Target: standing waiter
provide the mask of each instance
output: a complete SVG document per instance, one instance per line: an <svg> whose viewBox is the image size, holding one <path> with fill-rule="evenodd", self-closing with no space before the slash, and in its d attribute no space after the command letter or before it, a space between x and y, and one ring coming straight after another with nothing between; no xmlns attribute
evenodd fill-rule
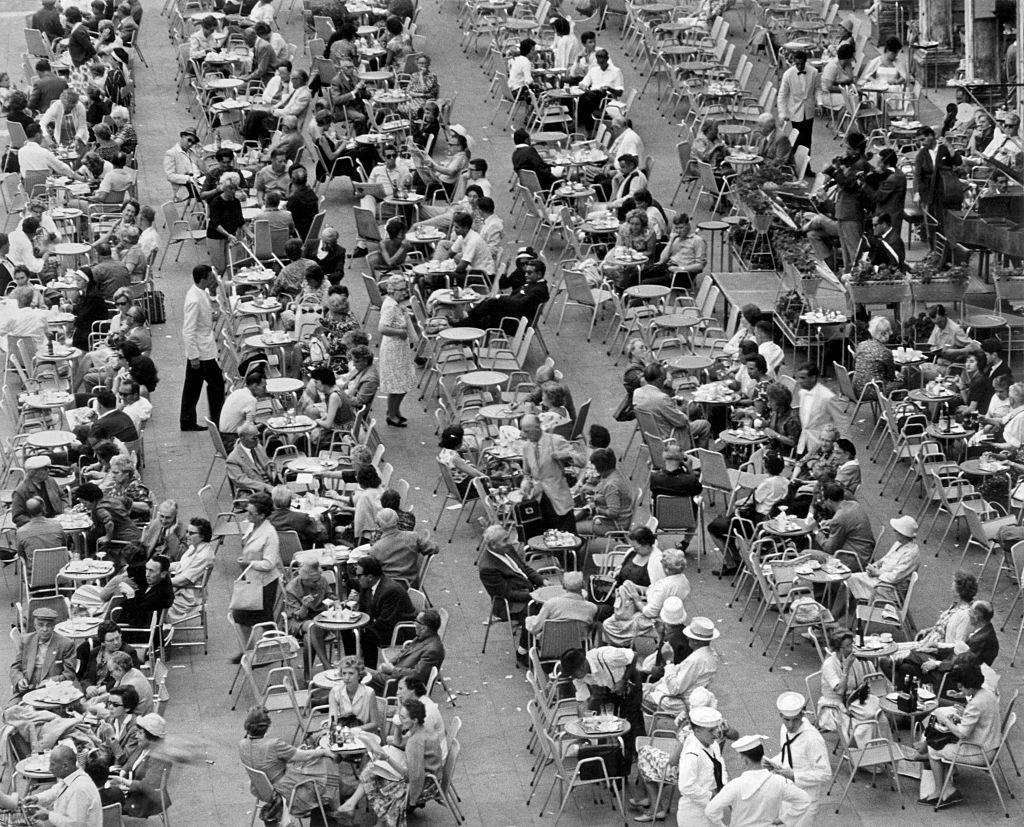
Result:
<svg viewBox="0 0 1024 827"><path fill-rule="evenodd" d="M181 400L179 422L181 431L201 431L206 429L198 424L196 409L200 393L205 381L209 418L215 423L219 421L225 395L225 382L218 360L219 355L214 330L219 311L214 309L210 294L217 286L217 277L209 265L203 264L193 267L193 285L186 294L184 305L183 338L187 363Z"/></svg>
<svg viewBox="0 0 1024 827"><path fill-rule="evenodd" d="M793 55L793 64L783 73L777 98L778 115L781 121L789 120L798 133L794 146L805 145L810 153L811 146L816 97L820 81L818 70L814 67L807 65L807 54L803 51L795 51ZM806 173L812 174L809 166Z"/></svg>

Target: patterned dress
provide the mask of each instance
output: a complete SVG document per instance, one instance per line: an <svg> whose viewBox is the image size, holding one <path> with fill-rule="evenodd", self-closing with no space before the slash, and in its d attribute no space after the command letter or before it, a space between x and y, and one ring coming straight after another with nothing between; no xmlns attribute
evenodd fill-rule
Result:
<svg viewBox="0 0 1024 827"><path fill-rule="evenodd" d="M379 390L386 394L403 394L409 392L415 385L415 373L412 352L406 339L389 336L382 336L379 348L378 361L380 380ZM380 316L380 327L406 327L408 322L407 312L390 295L383 300Z"/></svg>

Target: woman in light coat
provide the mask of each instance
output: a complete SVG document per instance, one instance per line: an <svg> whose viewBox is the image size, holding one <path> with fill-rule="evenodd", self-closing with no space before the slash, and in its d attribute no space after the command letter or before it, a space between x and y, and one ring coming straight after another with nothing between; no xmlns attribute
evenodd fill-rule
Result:
<svg viewBox="0 0 1024 827"><path fill-rule="evenodd" d="M173 624L181 621L199 609L202 597L201 592L197 587L203 580L207 571L214 566L215 554L212 544L212 526L206 518L196 517L191 519L186 534L189 545L178 561L172 562L170 570L171 582L175 592L173 605L167 610L165 617L166 622Z"/></svg>
<svg viewBox="0 0 1024 827"><path fill-rule="evenodd" d="M89 142L89 127L84 104L80 101L78 93L73 90L69 89L63 92L57 100L53 101L39 119L39 123L45 136L52 131L54 142L59 145L65 145L76 139L84 144ZM65 116L70 116L70 123L73 134L68 135L65 126Z"/></svg>
<svg viewBox="0 0 1024 827"><path fill-rule="evenodd" d="M247 639L254 625L272 620L280 580L283 576L283 566L279 551L279 541L276 529L268 518L275 508L270 495L264 492L258 492L250 496L246 510L252 528L242 539L242 563L251 574L255 574L263 587L263 596L261 608L253 610L232 610L232 620L240 626L243 639ZM235 663L240 662L241 652L232 659Z"/></svg>

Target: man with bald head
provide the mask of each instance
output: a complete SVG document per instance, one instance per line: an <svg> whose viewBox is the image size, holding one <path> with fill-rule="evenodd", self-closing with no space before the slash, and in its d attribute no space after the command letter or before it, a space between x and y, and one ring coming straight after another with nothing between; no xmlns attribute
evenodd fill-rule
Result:
<svg viewBox="0 0 1024 827"><path fill-rule="evenodd" d="M332 285L336 285L340 283L343 277L346 251L339 243L339 232L333 227L327 226L322 229L318 239L310 239L306 244L303 250L303 256L317 264L323 271L328 282Z"/></svg>
<svg viewBox="0 0 1024 827"><path fill-rule="evenodd" d="M527 631L536 636L541 635L545 623L550 620L578 620L589 624L593 622L597 611L597 606L584 597L584 584L583 573L576 571L568 571L563 575L562 586L564 592L545 601L537 615L527 617L525 621Z"/></svg>
<svg viewBox="0 0 1024 827"><path fill-rule="evenodd" d="M415 531L403 531L398 528L398 513L390 508L382 508L378 513L376 518L381 537L370 547L369 554L379 560L387 577L393 579L399 579L413 586L417 585L419 572L423 557L434 554L439 550L436 544L421 537Z"/></svg>
<svg viewBox="0 0 1024 827"><path fill-rule="evenodd" d="M235 489L239 489L247 493L261 491L270 493L273 487L276 472L264 448L260 443L258 430L254 424L246 422L239 427L235 444L226 461L226 472Z"/></svg>
<svg viewBox="0 0 1024 827"><path fill-rule="evenodd" d="M573 511L573 497L564 473L564 465L569 463L582 467L585 463L582 457L578 456L568 441L560 436L542 431L538 417L530 414L523 417L520 424L522 435L525 440L523 452L524 460L524 475L522 489L526 499L536 500L539 504L544 529L555 529L576 533L576 526Z"/></svg>
<svg viewBox="0 0 1024 827"><path fill-rule="evenodd" d="M763 157L766 163L782 164L789 163L793 150L788 137L780 132L775 116L768 112L763 112L757 118L757 130L754 143L757 153Z"/></svg>
<svg viewBox="0 0 1024 827"><path fill-rule="evenodd" d="M301 558L298 574L289 581L284 591L284 613L287 619L290 633L301 638L309 631L315 617L327 608L324 602L332 593L332 581L322 572L318 558L313 552Z"/></svg>
<svg viewBox="0 0 1024 827"><path fill-rule="evenodd" d="M49 771L58 780L54 786L42 792L26 797L24 802L29 810L33 810L34 821L70 827L101 827L103 823L102 806L97 786L85 772L79 768L75 751L65 744L59 744L52 749L49 756Z"/></svg>
<svg viewBox="0 0 1024 827"><path fill-rule="evenodd" d="M165 554L172 562L178 560L186 547L186 535L184 526L178 521L179 511L176 501L168 499L159 504L156 514L144 530L140 541L144 547L146 559L156 554Z"/></svg>
<svg viewBox="0 0 1024 827"><path fill-rule="evenodd" d="M54 517L46 517L43 500L35 495L25 500L24 511L27 521L16 529L16 549L26 565L30 565L33 552L38 549L64 548L66 544L64 532L60 522Z"/></svg>

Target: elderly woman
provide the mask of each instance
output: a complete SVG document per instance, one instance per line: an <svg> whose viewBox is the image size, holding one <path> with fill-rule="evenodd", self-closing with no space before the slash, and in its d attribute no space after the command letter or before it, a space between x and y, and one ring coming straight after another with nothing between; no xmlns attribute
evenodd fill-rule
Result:
<svg viewBox="0 0 1024 827"><path fill-rule="evenodd" d="M100 623L93 641L87 641L79 646L76 653L79 660L80 666L77 674L88 698L99 696L109 691L114 685L114 680L110 673L110 656L119 651L126 652L132 659L134 665L138 663L137 655L133 647L125 641L119 626L113 621L105 620Z"/></svg>
<svg viewBox="0 0 1024 827"><path fill-rule="evenodd" d="M108 475L97 483L108 499L119 498L130 504L130 512L134 518L148 517L152 509L152 494L138 477L135 459L130 455L120 453L110 459Z"/></svg>
<svg viewBox="0 0 1024 827"><path fill-rule="evenodd" d="M605 536L610 532L619 532L628 530L634 514L633 492L630 483L616 466L615 454L611 449L603 448L591 452L590 461L600 478L592 488L588 487L584 492L588 505L576 511L577 531L583 536Z"/></svg>
<svg viewBox="0 0 1024 827"><path fill-rule="evenodd" d="M651 229L647 214L643 210L633 209L627 215L625 221L621 224L617 233L615 246L607 252L602 268L620 291L636 282L639 277L639 265L622 265L616 260L621 248L644 255L649 259L653 257L658 241L656 232Z"/></svg>
<svg viewBox="0 0 1024 827"><path fill-rule="evenodd" d="M113 141L117 143L125 154L131 156L137 148L137 137L136 132L130 121L130 112L125 106L116 106L111 109L110 119L114 123L116 130L112 137Z"/></svg>
<svg viewBox="0 0 1024 827"><path fill-rule="evenodd" d="M868 324L869 337L858 345L855 353L854 370L852 378L854 390L859 397L870 381L876 383L886 395L903 384L895 369L894 358L889 345L892 334L892 326L887 318L875 315ZM876 391L872 388L863 398L868 399L877 399Z"/></svg>
<svg viewBox="0 0 1024 827"><path fill-rule="evenodd" d="M431 58L427 55L421 54L416 57L416 72L411 75L406 91L411 100L407 106L407 113L416 117L420 117L425 101L437 100L439 93L439 81L437 76L431 69Z"/></svg>
<svg viewBox="0 0 1024 827"><path fill-rule="evenodd" d="M768 387L767 394L768 409L767 414L767 423L764 429L765 435L769 437L769 446L772 450L789 455L800 438L801 427L798 410L792 407L792 393L782 384L773 384Z"/></svg>
<svg viewBox="0 0 1024 827"><path fill-rule="evenodd" d="M380 283L387 295L381 307L378 331L382 339L379 347L378 366L380 377L379 390L388 396L386 419L388 425L394 427L406 427L407 420L401 413L401 404L405 394L414 387L416 382L412 351L408 343L410 323L408 312L405 306L409 298L409 287L404 277L395 275Z"/></svg>
<svg viewBox="0 0 1024 827"><path fill-rule="evenodd" d="M202 595L199 586L215 563L215 551L212 544L212 527L208 519L195 517L190 520L186 533L187 547L180 559L171 563L170 574L171 583L174 589L174 601L165 614L165 621L170 624L178 623L193 615L201 607Z"/></svg>
<svg viewBox="0 0 1024 827"><path fill-rule="evenodd" d="M436 736L424 728L426 711L422 701L410 697L402 702L398 711L400 732L388 739L387 745L381 747L377 738L366 734L358 736L366 746L373 759L360 774L360 784L352 795L339 808L339 812L352 813L363 799L367 798L380 824L390 827L400 827L406 824L407 808L417 806L439 796L439 792L427 776L440 774L442 765L441 746Z"/></svg>
<svg viewBox="0 0 1024 827"><path fill-rule="evenodd" d="M926 739L917 745L919 757L926 754L934 778L936 794L921 801L934 806L947 806L963 801L963 794L948 781L946 762L951 762L955 756L958 763L983 767L993 759L1001 741L1001 715L998 695L984 686L985 678L980 666L974 663L964 663L949 673L949 682L958 688L967 701L965 707L953 706L938 707L931 715L931 720L945 728L952 739L941 743L929 738L926 729Z"/></svg>
<svg viewBox="0 0 1024 827"><path fill-rule="evenodd" d="M823 663L821 671L821 695L817 707L817 727L824 732L838 731L843 723L843 716L846 710L845 700L850 693L863 682L864 678L875 670L870 662L853 656L854 634L848 630L841 629L832 633L828 642L830 653Z"/></svg>
<svg viewBox="0 0 1024 827"><path fill-rule="evenodd" d="M359 659L354 656L345 656L341 660L337 668L341 682L335 685L331 690L328 697L330 723L340 725L347 728L375 732L379 731L380 727L377 699L373 689L361 682L364 675L364 670Z"/></svg>
<svg viewBox="0 0 1024 827"><path fill-rule="evenodd" d="M445 426L441 433L437 458L438 463L446 468L456 486L460 498L473 500L476 496L476 490L472 485L472 479L477 477L486 478L485 474L466 460L463 455L469 450L464 443L465 436L463 427L458 424Z"/></svg>
<svg viewBox="0 0 1024 827"><path fill-rule="evenodd" d="M245 737L239 742L238 753L243 766L265 773L275 791L286 801L291 801L291 813L296 816L306 816L317 807L318 799L328 804L325 810L333 816L339 781L332 751L328 748L315 749L297 748L282 739L266 736L271 724L271 717L263 707L256 706L249 709L244 722ZM280 818L280 805L273 810L277 815L271 819L268 806L265 802L260 817L268 824L277 824Z"/></svg>
<svg viewBox="0 0 1024 827"><path fill-rule="evenodd" d="M246 516L252 527L242 538L242 548L241 561L250 576L255 576L262 586L261 608L249 610L232 610L232 619L240 628L242 640L247 640L254 625L274 619L274 612L280 581L283 576L283 567L279 549L279 541L277 531L268 519L274 508L270 495L264 492L258 492L250 496L246 509ZM240 653L232 659L232 663L240 663Z"/></svg>
<svg viewBox="0 0 1024 827"><path fill-rule="evenodd" d="M905 593L911 575L918 569L920 562L920 552L918 544L914 542L919 528L916 520L908 515L889 519L889 525L897 535L897 539L881 559L867 565L865 572L854 572L845 583L851 606L857 602L868 602L876 589L893 601ZM839 595L833 613L837 618L848 610L846 597Z"/></svg>
<svg viewBox="0 0 1024 827"><path fill-rule="evenodd" d="M472 142L464 126L457 124L450 127L448 141L449 153L445 161L438 161L433 159L420 150L416 150L416 157L418 162L431 171L450 199L454 194L457 184L467 170L471 156ZM428 194L435 187L427 186Z"/></svg>
<svg viewBox="0 0 1024 827"><path fill-rule="evenodd" d="M349 369L347 356L353 332L360 332L359 322L351 312L349 298L344 288L330 287L323 303L324 312L320 318L318 327L312 340L305 345L307 352L304 366L308 371L318 367L329 367L337 373L344 373Z"/></svg>
<svg viewBox="0 0 1024 827"><path fill-rule="evenodd" d="M137 709L138 714L145 715L153 711L154 699L154 693L148 678L134 665L132 657L128 653L121 651L117 651L108 656L110 675L113 680L113 689L125 686L130 686L135 690L139 698Z"/></svg>

